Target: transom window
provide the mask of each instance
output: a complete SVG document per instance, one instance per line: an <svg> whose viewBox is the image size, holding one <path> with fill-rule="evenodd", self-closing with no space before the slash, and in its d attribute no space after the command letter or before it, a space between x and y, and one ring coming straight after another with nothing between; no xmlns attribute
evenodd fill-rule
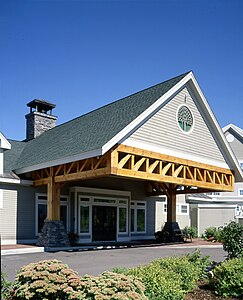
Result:
<svg viewBox="0 0 243 300"><path fill-rule="evenodd" d="M183 105L179 107L177 114L177 118L178 124L182 131L186 132L187 133L191 131L193 124L193 118L192 114L190 110L186 105Z"/></svg>

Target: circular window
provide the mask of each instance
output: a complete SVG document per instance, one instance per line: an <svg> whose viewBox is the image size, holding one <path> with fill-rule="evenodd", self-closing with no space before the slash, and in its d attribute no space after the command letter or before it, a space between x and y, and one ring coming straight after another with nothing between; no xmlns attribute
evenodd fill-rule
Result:
<svg viewBox="0 0 243 300"><path fill-rule="evenodd" d="M177 115L177 120L180 128L185 132L190 132L191 128L192 130L193 122L193 116L190 110L186 105L182 105L178 110Z"/></svg>

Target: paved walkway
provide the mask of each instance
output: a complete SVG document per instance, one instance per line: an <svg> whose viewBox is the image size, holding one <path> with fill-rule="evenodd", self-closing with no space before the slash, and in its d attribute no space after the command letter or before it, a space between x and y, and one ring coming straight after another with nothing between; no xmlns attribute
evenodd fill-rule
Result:
<svg viewBox="0 0 243 300"><path fill-rule="evenodd" d="M152 247L161 247L161 246L165 247L188 248L221 248L223 244L216 242L215 243L206 241L200 238L196 238L191 241L188 241L184 243L160 243L153 241L137 241L125 243L110 243L95 245L90 244L77 246L66 248L57 248L45 249L44 247L40 247L35 245L25 244L19 244L1 245L1 255L21 254L34 253L39 253L47 251L47 252L68 251L73 251L96 250L119 249L125 248L129 248Z"/></svg>

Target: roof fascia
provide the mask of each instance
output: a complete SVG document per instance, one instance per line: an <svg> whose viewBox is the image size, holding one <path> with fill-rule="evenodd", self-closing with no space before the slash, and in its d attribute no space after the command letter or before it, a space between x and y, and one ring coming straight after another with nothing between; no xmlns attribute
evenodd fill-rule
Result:
<svg viewBox="0 0 243 300"><path fill-rule="evenodd" d="M27 167L21 168L14 170L16 174L21 174L26 173L37 170L46 168L63 164L85 159L102 155L102 150L100 149L94 149L96 150L89 151L79 154L63 158L59 159L44 163L34 165Z"/></svg>
<svg viewBox="0 0 243 300"><path fill-rule="evenodd" d="M9 150L11 149L11 145L2 133L0 131L0 148L5 150Z"/></svg>
<svg viewBox="0 0 243 300"><path fill-rule="evenodd" d="M200 97L201 101L202 102L204 111L208 114L210 118L208 120L211 127L216 134L221 149L226 156L230 165L229 167L234 170L235 174L235 178L240 182L243 182L243 174L236 157L228 143L219 124L206 99L200 88L200 87L195 78L193 74L194 73L190 73L192 82L196 90Z"/></svg>
<svg viewBox="0 0 243 300"><path fill-rule="evenodd" d="M167 92L162 96L148 108L141 114L129 124L102 147L102 154L104 154L128 135L133 130L138 126L150 116L162 105L177 92L191 79L192 73L193 72L190 72L184 77Z"/></svg>
<svg viewBox="0 0 243 300"><path fill-rule="evenodd" d="M237 131L237 126L232 125L234 124L230 124L226 126L222 129L224 133L224 134L228 131L232 130L233 132L236 136L235 137L240 140L241 143L243 140L243 134L240 133L238 129Z"/></svg>

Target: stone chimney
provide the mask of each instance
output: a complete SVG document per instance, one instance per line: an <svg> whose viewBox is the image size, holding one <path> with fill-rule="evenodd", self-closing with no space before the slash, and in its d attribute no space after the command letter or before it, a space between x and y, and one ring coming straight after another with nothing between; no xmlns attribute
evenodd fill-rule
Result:
<svg viewBox="0 0 243 300"><path fill-rule="evenodd" d="M26 118L26 139L27 141L35 138L44 132L56 126L56 121L57 117L52 115L52 109L56 107L56 105L51 103L49 103L41 99L34 99L34 100L28 103L27 106L30 107L30 112L25 116Z"/></svg>

